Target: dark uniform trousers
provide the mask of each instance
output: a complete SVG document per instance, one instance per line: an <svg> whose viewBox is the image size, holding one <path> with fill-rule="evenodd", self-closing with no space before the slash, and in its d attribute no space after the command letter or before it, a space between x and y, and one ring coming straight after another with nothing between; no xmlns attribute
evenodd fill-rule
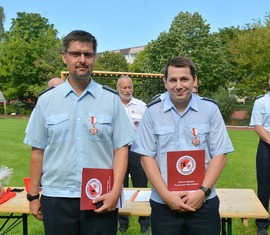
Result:
<svg viewBox="0 0 270 235"><path fill-rule="evenodd" d="M259 143L257 151L256 162L257 182L258 189L257 187L257 189L258 197L267 212L269 207L270 187L270 145L269 145L262 140L260 140ZM270 225L270 221L267 219L256 219L256 223L259 228L266 228Z"/></svg>
<svg viewBox="0 0 270 235"><path fill-rule="evenodd" d="M219 199L217 196L213 198L206 201L200 209L195 212L177 212L172 210L165 204L158 203L150 199L150 203L152 210L151 219L151 223L152 235L219 235L221 226L220 220L219 209Z"/></svg>
<svg viewBox="0 0 270 235"><path fill-rule="evenodd" d="M114 211L108 213L98 214L91 210L81 211L80 208L80 198L62 198L42 196L41 199L43 218L45 233L47 235L109 235L114 235L117 233L117 229L118 209Z"/></svg>

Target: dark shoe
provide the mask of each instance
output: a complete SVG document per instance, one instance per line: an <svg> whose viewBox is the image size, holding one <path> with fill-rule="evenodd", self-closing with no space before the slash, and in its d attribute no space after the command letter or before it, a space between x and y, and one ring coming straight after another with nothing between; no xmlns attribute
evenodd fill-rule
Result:
<svg viewBox="0 0 270 235"><path fill-rule="evenodd" d="M150 234L150 230L149 226L145 225L142 225L141 228L141 234Z"/></svg>
<svg viewBox="0 0 270 235"><path fill-rule="evenodd" d="M268 235L267 231L268 230L264 228L260 228L257 230L257 234L260 235Z"/></svg>
<svg viewBox="0 0 270 235"><path fill-rule="evenodd" d="M128 225L126 224L120 224L119 229L118 229L120 233L126 233L127 229L128 229Z"/></svg>

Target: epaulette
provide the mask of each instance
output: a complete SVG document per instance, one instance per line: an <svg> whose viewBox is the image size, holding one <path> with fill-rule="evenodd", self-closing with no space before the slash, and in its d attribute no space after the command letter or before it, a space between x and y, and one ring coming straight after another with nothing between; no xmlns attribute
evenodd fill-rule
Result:
<svg viewBox="0 0 270 235"><path fill-rule="evenodd" d="M152 99L153 100L154 100L162 95L160 94L155 95Z"/></svg>
<svg viewBox="0 0 270 235"><path fill-rule="evenodd" d="M256 100L265 96L265 94L261 95L260 95L256 97Z"/></svg>
<svg viewBox="0 0 270 235"><path fill-rule="evenodd" d="M147 108L148 108L153 105L162 101L161 100L160 98L157 98L153 100L145 106L147 106Z"/></svg>
<svg viewBox="0 0 270 235"><path fill-rule="evenodd" d="M114 93L117 94L118 94L118 91L106 85L103 85L102 88L109 91Z"/></svg>
<svg viewBox="0 0 270 235"><path fill-rule="evenodd" d="M56 87L54 86L51 87L43 91L38 95L39 97L50 90L51 90Z"/></svg>
<svg viewBox="0 0 270 235"><path fill-rule="evenodd" d="M204 100L212 102L217 105L218 105L218 102L209 98L203 97L200 98L203 100Z"/></svg>

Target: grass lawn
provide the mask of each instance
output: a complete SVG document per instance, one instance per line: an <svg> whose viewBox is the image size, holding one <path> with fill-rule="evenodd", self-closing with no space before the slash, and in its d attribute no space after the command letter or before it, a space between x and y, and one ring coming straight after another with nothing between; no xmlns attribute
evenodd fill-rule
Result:
<svg viewBox="0 0 270 235"><path fill-rule="evenodd" d="M229 134L233 143L235 150L236 151L228 156L228 162L217 184L217 188L251 188L256 192L255 156L258 142L258 137L254 131L246 130L229 130ZM29 176L30 147L23 144L24 132L28 119L6 118L0 118L0 165L4 165L14 169L14 173L10 181L10 186L24 186L23 178ZM242 223L240 219L233 219L233 235L251 234L249 235L256 234L256 226L254 220L249 220L249 225L245 227ZM40 235L44 234L42 223L36 220L33 216L29 215L28 220L28 225L29 235ZM140 235L140 228L137 221L138 217L130 217L130 226L126 234L129 235ZM18 235L22 234L22 224L7 234ZM4 221L0 220L0 228Z"/></svg>

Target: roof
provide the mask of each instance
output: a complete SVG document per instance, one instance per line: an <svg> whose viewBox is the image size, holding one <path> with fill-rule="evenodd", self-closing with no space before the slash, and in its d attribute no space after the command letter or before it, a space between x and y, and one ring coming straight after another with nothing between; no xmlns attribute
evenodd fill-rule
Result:
<svg viewBox="0 0 270 235"><path fill-rule="evenodd" d="M144 73L140 73L126 72L121 72L103 71L93 71L92 76L95 77L118 77L122 75L126 75L131 77L148 78L163 78L163 74ZM65 80L68 75L69 75L69 71L62 71L61 74L61 78Z"/></svg>
<svg viewBox="0 0 270 235"><path fill-rule="evenodd" d="M128 48L113 50L107 52L109 52L120 53L124 55L131 54L138 54L139 52L144 50L145 46L138 46L136 47ZM98 57L101 56L104 52L99 52L95 55Z"/></svg>

